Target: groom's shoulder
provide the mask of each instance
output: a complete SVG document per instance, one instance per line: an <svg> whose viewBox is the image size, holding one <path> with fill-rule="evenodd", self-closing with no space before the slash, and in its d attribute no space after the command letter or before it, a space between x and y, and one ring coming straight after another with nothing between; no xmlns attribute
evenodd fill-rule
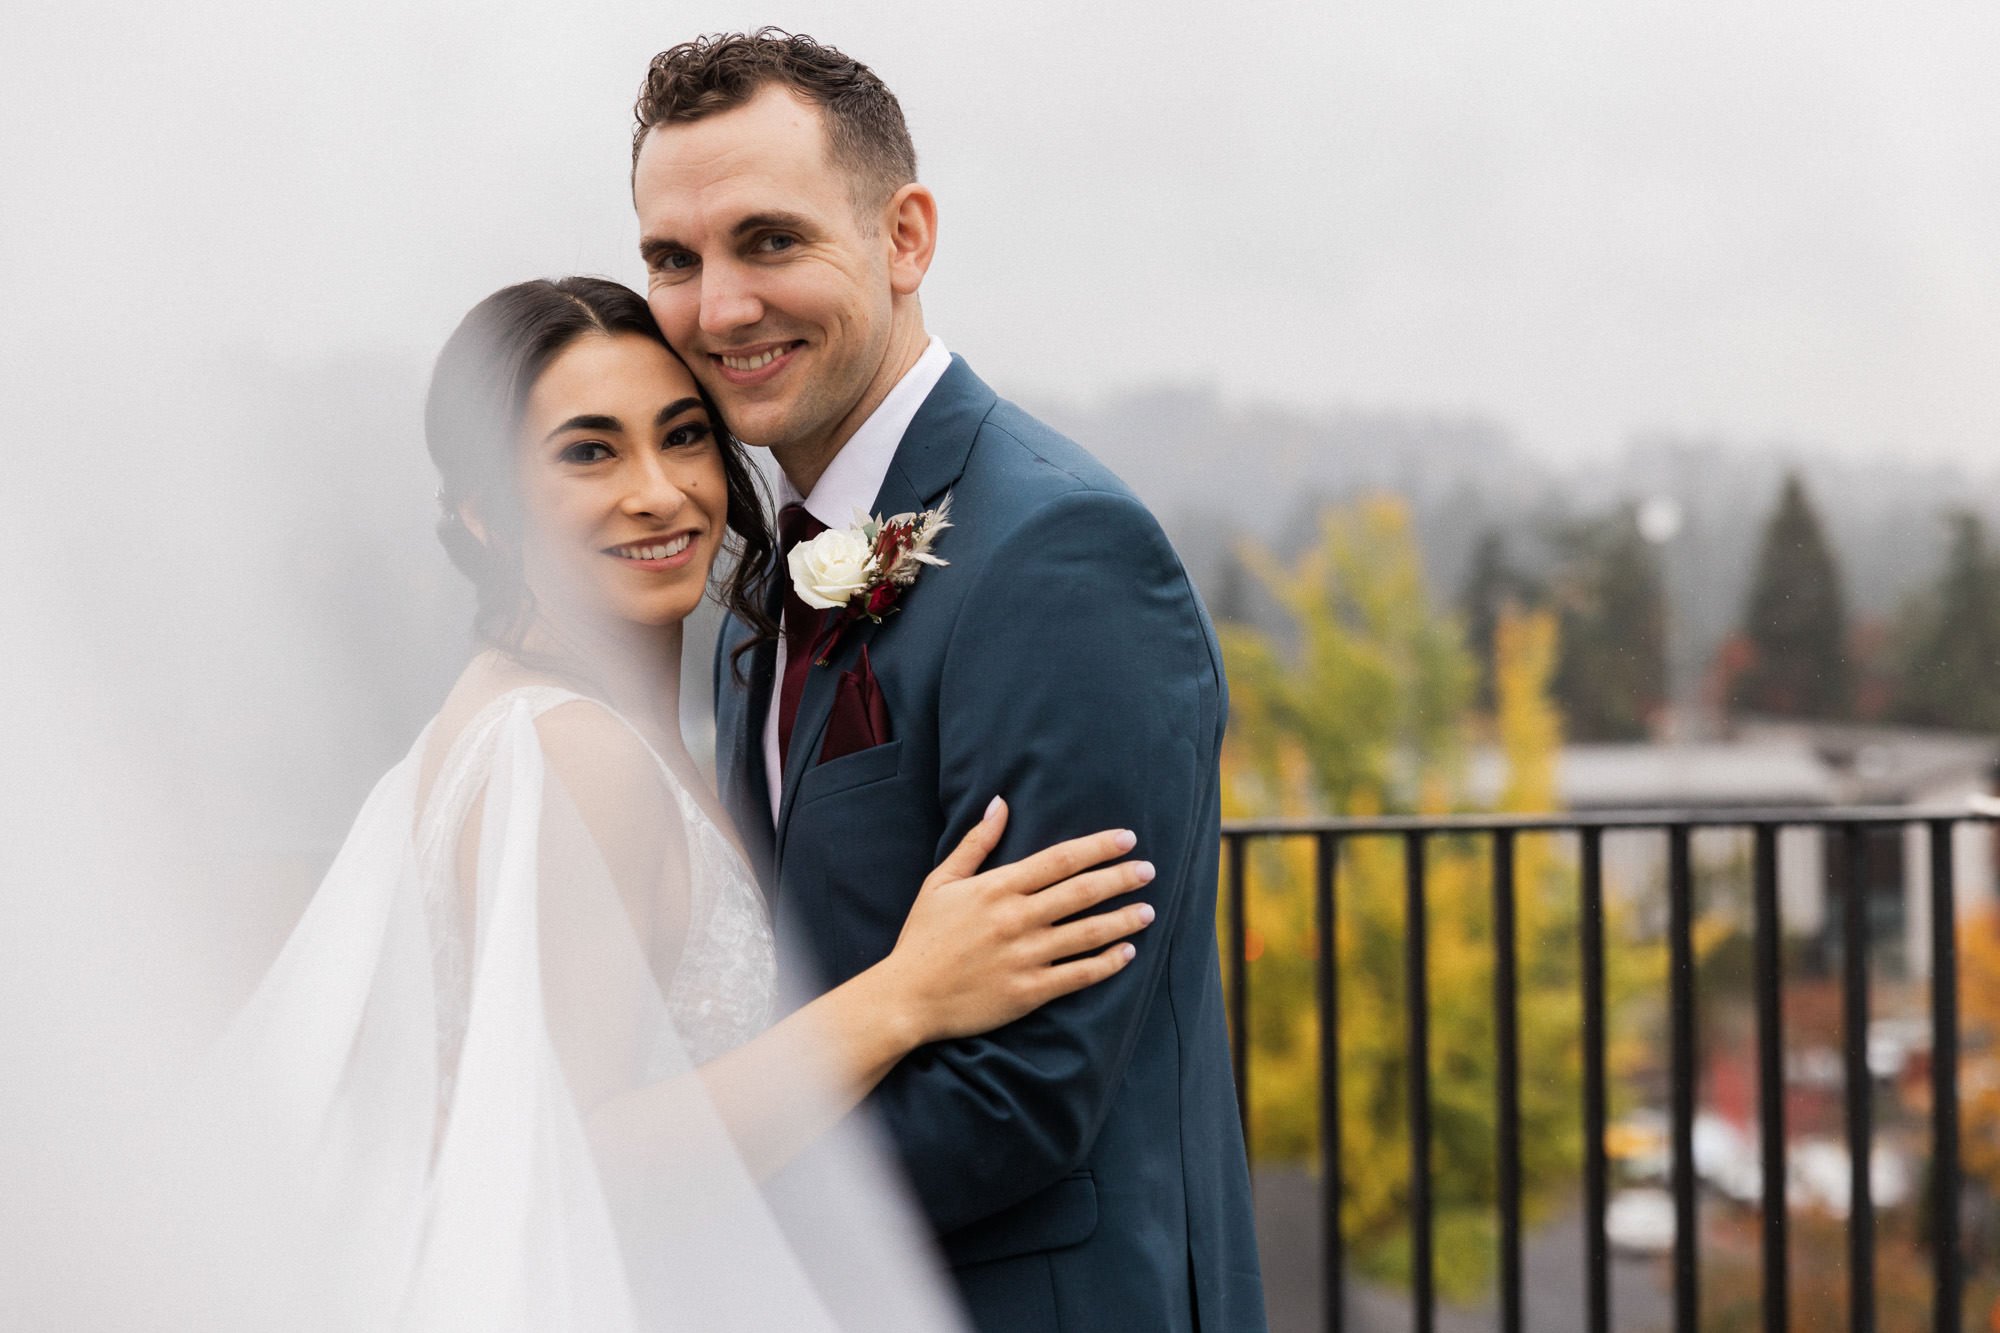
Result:
<svg viewBox="0 0 2000 1333"><path fill-rule="evenodd" d="M1144 549L1178 569L1178 559L1157 519L1128 485L1081 444L1005 398L996 398L984 417L953 499L955 522L978 525L994 544L1039 544L1054 530L1070 535L1063 545L1074 551L1076 542L1097 550L1097 557L1121 561Z"/></svg>
<svg viewBox="0 0 2000 1333"><path fill-rule="evenodd" d="M968 479L996 483L1001 496L1032 507L1067 494L1100 493L1137 504L1139 500L1126 483L1077 442L1010 401L1000 397L982 423L977 446L968 464Z"/></svg>
<svg viewBox="0 0 2000 1333"><path fill-rule="evenodd" d="M1131 488L1084 446L1017 405L996 395L979 423L976 439L952 498L954 525L966 528L972 549L959 548L974 559L1008 552L1010 558L1038 556L1144 568L1154 577L1184 582L1185 570L1158 520Z"/></svg>
<svg viewBox="0 0 2000 1333"><path fill-rule="evenodd" d="M951 559L978 566L990 559L1102 563L1114 570L1185 583L1186 572L1157 519L1127 484L1080 443L984 384L956 357L939 390L937 424L946 439L963 426L966 452L954 456L954 480L950 483L952 514ZM919 485L919 494L937 494L931 487Z"/></svg>

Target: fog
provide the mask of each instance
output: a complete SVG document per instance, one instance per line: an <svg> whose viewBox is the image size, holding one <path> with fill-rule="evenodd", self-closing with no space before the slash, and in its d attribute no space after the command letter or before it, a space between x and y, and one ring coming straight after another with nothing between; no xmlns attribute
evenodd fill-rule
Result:
<svg viewBox="0 0 2000 1333"><path fill-rule="evenodd" d="M651 52L697 32L775 22L836 42L875 66L902 97L942 213L942 247L925 294L931 325L1011 396L1086 400L1116 389L1185 382L1288 407L1480 412L1557 459L1610 450L1637 431L1697 431L1794 441L1817 449L1977 458L2000 433L2000 91L2000 13L1987 6L1664 5L1377 3L915 6L350 3L306 12L249 3L14 5L0 94L10 397L30 386L75 398L194 355L304 363L369 355L418 373L458 315L484 292L524 276L580 270L636 278L625 174L630 98Z"/></svg>
<svg viewBox="0 0 2000 1333"><path fill-rule="evenodd" d="M15 2L0 65L0 729L0 1054L17 1095L0 1109L5 1179L128 1087L130 1066L229 1011L272 955L371 783L405 751L465 655L467 598L439 552L418 414L428 361L463 311L494 288L538 274L639 276L627 184L630 101L650 55L690 34L773 22L833 42L873 65L901 96L942 215L942 246L923 293L929 324L1004 394L1099 422L1138 490L1198 525L1296 504L1307 490L1282 462L1356 439L1313 422L1445 420L1468 452L1583 472L1646 436L1782 442L1794 455L1855 460L1849 491L1892 492L1870 467L1913 458L1985 468L2000 424L2000 9L1984 6L1469 3L846 5L349 3L326 7ZM1186 426L1202 420L1283 424L1256 467ZM1200 404L1175 433L1104 421L1124 401ZM1415 451L1353 473L1433 480L1435 457ZM14 1218L19 1235L47 1225L31 1190Z"/></svg>
<svg viewBox="0 0 2000 1333"><path fill-rule="evenodd" d="M924 293L929 324L1010 397L1088 409L1163 390L1230 406L1238 422L1304 412L1264 459L1255 432L1222 441L1094 417L1119 466L1184 535L1228 516L1297 503L1313 451L1342 448L1313 413L1384 413L1493 422L1522 458L1578 468L1650 433L1783 442L1803 456L1982 463L2000 420L2000 91L2000 10L1682 6L1311 5L966 7L352 4L302 13L232 0L187 11L135 4L15 6L0 82L0 394L9 483L0 494L0 601L19 698L61 693L59 750L88 711L109 745L144 743L181 777L177 799L257 813L259 833L280 847L323 846L429 713L465 651L465 597L436 547L418 407L430 357L465 308L521 277L581 271L638 279L628 187L630 101L650 55L689 34L775 22L833 41L873 64L901 96L942 211L942 246ZM1406 479L1428 475L1422 450L1393 464Z"/></svg>

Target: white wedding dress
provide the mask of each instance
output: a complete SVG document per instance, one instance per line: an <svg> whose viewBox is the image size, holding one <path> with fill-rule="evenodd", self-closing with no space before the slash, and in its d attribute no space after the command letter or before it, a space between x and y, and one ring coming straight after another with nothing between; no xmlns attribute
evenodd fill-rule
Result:
<svg viewBox="0 0 2000 1333"><path fill-rule="evenodd" d="M851 1160L831 1168L865 1239L804 1235L774 1214L709 1101L694 1067L750 1040L770 1021L778 981L772 936L760 893L733 842L640 734L602 704L551 685L510 689L482 706L437 758L437 721L373 791L305 914L220 1050L202 1100L241 1112L230 1139L259 1144L264 1209L283 1219L293 1276L282 1283L286 1328L523 1330L806 1329L856 1325L852 1314L836 1319L807 1273L814 1245L831 1239L852 1279L856 1249L894 1289L865 1327L955 1327L878 1166ZM771 1096L808 1097L804 1070L796 1087L771 1088ZM616 1114L621 1099L637 1095L644 1114Z"/></svg>

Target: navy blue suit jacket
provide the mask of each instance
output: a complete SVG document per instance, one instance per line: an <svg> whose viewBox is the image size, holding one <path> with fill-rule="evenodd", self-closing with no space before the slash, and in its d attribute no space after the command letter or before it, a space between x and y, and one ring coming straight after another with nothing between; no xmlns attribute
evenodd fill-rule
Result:
<svg viewBox="0 0 2000 1333"><path fill-rule="evenodd" d="M1245 1160L1230 1073L1214 925L1219 835L1218 758L1227 709L1220 649L1198 596L1155 520L1123 484L1079 447L1000 398L956 356L906 432L873 511L885 515L934 507L949 493L953 524L934 548L949 567L927 569L880 626L859 622L805 685L773 828L761 749L775 649L756 650L743 683L730 670L730 653L750 632L732 619L717 646L719 784L772 890L782 934L804 937L830 985L856 975L891 951L919 885L998 793L1009 800L1012 818L993 865L1099 828L1130 827L1159 874L1143 893L1159 913L1121 974L986 1036L923 1047L895 1068L870 1100L900 1154L977 1324L984 1330L1251 1330L1265 1327ZM892 740L818 763L838 677L866 644L888 708Z"/></svg>

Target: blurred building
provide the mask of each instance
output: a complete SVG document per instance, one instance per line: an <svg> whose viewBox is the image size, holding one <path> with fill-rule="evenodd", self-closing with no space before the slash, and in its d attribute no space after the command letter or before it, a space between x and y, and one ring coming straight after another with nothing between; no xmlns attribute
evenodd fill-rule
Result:
<svg viewBox="0 0 2000 1333"><path fill-rule="evenodd" d="M1558 792L1564 809L1582 813L1637 811L1707 814L1783 808L1818 812L1851 806L1961 811L1992 802L2000 767L2000 737L1845 723L1750 719L1735 721L1727 736L1689 741L1575 744L1563 747L1558 760ZM1872 951L1882 967L1914 978L1929 975L1929 849L1923 830L1892 826L1870 832L1864 850ZM1797 826L1779 832L1779 910L1786 934L1830 964L1841 947L1840 895L1847 880L1846 847L1838 831ZM1664 930L1666 839L1658 830L1608 832L1604 844L1607 879L1631 904L1642 928ZM1752 837L1746 830L1696 830L1692 852L1707 911L1750 911ZM1961 919L1996 896L1996 842L1992 828L1966 824L1954 836L1955 894ZM1505 776L1498 751L1480 751L1470 767L1470 792L1475 803L1491 803Z"/></svg>

